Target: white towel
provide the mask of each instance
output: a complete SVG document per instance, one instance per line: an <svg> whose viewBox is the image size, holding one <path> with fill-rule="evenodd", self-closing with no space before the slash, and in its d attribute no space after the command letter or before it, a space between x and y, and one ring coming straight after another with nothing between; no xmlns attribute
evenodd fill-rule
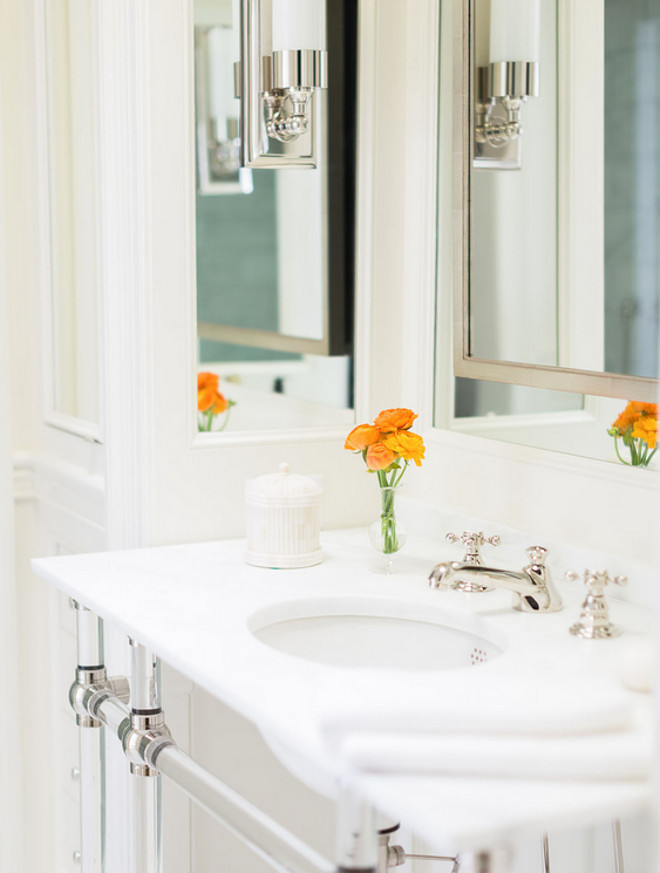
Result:
<svg viewBox="0 0 660 873"><path fill-rule="evenodd" d="M635 730L588 735L548 737L442 735L358 732L344 736L338 751L348 765L363 771L474 777L585 781L589 780L608 781L629 780L642 781L650 778L653 753L653 730L648 726Z"/></svg>
<svg viewBox="0 0 660 873"><path fill-rule="evenodd" d="M450 776L576 780L645 780L649 776L653 746L652 716L649 701L624 690L617 681L598 677L566 677L554 680L533 676L497 677L482 670L450 697L439 694L420 700L418 686L407 690L405 684L398 684L392 695L380 694L357 696L348 687L345 694L327 698L317 715L322 734L329 747L351 767L373 772L420 773Z"/></svg>
<svg viewBox="0 0 660 873"><path fill-rule="evenodd" d="M442 675L426 684L398 682L375 689L373 695L348 687L325 697L317 713L317 720L328 743L336 746L347 733L359 731L456 734L479 734L523 736L564 735L568 736L625 730L632 725L635 695L621 687L618 682L602 677L563 677L551 680L544 676L529 675L502 677L481 669L458 687L455 680L446 684Z"/></svg>

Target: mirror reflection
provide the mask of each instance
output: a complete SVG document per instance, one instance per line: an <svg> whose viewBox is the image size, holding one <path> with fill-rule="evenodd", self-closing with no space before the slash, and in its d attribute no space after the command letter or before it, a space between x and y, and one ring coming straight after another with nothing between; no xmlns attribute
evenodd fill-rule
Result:
<svg viewBox="0 0 660 873"><path fill-rule="evenodd" d="M97 338L98 276L96 256L96 210L94 124L93 14L88 4L79 0L51 0L45 7L45 74L47 89L47 151L48 155L52 368L51 398L53 410L58 414L97 424L99 412L98 355Z"/></svg>
<svg viewBox="0 0 660 873"><path fill-rule="evenodd" d="M655 402L657 384L645 376L657 376L656 342L659 274L657 255L659 200L640 188L658 173L658 94L643 111L635 76L651 62L660 65L660 45L657 41L660 2L544 0L539 1L538 90L522 106L518 169L493 167L492 154L480 152L474 140L477 118L462 101L469 84L467 60L484 67L490 63L492 32L489 17L499 3L475 0L476 39L461 41L470 4L442 5L439 110L439 151L440 221L462 231L463 246L440 239L437 311L436 425L507 442L619 463L610 431L631 398ZM444 377L453 330L454 378ZM571 22L580 29L580 40L567 40ZM445 289L454 284L453 320ZM501 106L494 106L491 120L503 119ZM617 393L622 378L632 393ZM633 315L639 307L645 314L635 326ZM460 125L454 112L465 105ZM651 88L656 90L659 78L653 74ZM617 126L616 117L627 119L624 127ZM647 394L635 397L640 383ZM639 302L626 302L626 294Z"/></svg>
<svg viewBox="0 0 660 873"><path fill-rule="evenodd" d="M235 402L226 430L237 430L297 426L344 424L352 419L352 303L353 167L346 167L354 150L354 118L337 155L337 143L328 142L327 95L321 90L312 99L320 101L324 125L317 169L245 169L240 167L239 100L234 97L233 65L239 54L237 18L238 6L229 0L195 0L196 145L196 256L199 369L217 374L224 394ZM349 56L349 38L343 51L346 76L354 75L355 58ZM265 393L276 420L254 404L263 403ZM335 69L342 63L341 55L334 51ZM329 20L328 43L333 42ZM214 420L213 431L223 426Z"/></svg>
<svg viewBox="0 0 660 873"><path fill-rule="evenodd" d="M474 155L469 171L469 248L466 321L462 328L468 359L658 378L657 334L660 311L660 200L657 195L660 163L660 0L530 0L530 4L508 4L509 8L539 4L538 90L523 102L519 165L479 160L481 114L470 118ZM475 33L470 55L475 68L494 70L493 35L505 5L493 0L475 0ZM484 88L500 92L476 79L473 103L478 110ZM460 370L460 375L496 379L497 374ZM562 390L579 390L580 384L574 381ZM513 57L504 59L516 63L531 59ZM535 384L521 373L520 382Z"/></svg>

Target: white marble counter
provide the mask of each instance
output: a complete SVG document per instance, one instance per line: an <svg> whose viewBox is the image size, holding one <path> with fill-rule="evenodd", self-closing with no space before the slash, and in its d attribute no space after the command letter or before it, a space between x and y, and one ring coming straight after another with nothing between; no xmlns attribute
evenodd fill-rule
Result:
<svg viewBox="0 0 660 873"><path fill-rule="evenodd" d="M477 595L429 590L425 579L436 560L454 555L453 550L439 555L437 544L412 538L399 560L399 572L389 577L370 572L374 559L363 530L325 532L322 539L327 556L322 564L302 570L280 571L247 567L242 560L243 541L233 541L35 560L35 572L153 651L193 681L255 723L276 749L295 750L294 766L300 762L309 781L329 784L340 772L355 783L384 812L396 817L441 851L456 851L552 827L578 825L633 813L648 804L651 790L643 777L574 781L564 778L529 779L420 773L374 772L356 765L322 730L329 703L356 700L382 708L384 700L418 701L452 699L489 682L503 686L517 675L538 677L538 696L544 695L546 678L552 688L581 676L587 688L592 677L617 677L633 643L653 630L648 614L628 603L613 602L612 618L625 631L620 639L591 642L570 637L566 630L578 614L581 590L560 585L566 609L553 615L530 615L513 612L510 592L500 591ZM261 643L246 628L257 610L278 609L280 604L329 597L385 598L405 615L406 609L446 609L448 615L472 614L487 633L507 639L504 653L476 669L405 671L331 667L279 653ZM647 743L651 697L627 691L616 685L636 716L625 741ZM556 581L565 568L554 568Z"/></svg>

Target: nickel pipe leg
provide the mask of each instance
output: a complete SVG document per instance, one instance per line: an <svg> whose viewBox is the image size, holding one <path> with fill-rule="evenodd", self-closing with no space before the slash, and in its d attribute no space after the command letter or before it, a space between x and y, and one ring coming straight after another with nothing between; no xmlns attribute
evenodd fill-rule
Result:
<svg viewBox="0 0 660 873"><path fill-rule="evenodd" d="M376 873L378 866L378 843L374 808L361 798L350 788L342 786L339 794L337 816L337 861L338 873Z"/></svg>
<svg viewBox="0 0 660 873"><path fill-rule="evenodd" d="M624 863L622 842L621 829L621 823L619 819L615 819L612 823L614 848L615 868L615 873L624 873Z"/></svg>
<svg viewBox="0 0 660 873"><path fill-rule="evenodd" d="M145 763L140 753L140 743L145 731L154 736L166 731L161 703L159 685L160 679L158 661L148 649L130 640L132 660L131 677L130 716L124 727L122 743L130 763L131 780L132 830L132 848L135 873L162 873L162 824L161 777L157 771Z"/></svg>
<svg viewBox="0 0 660 873"><path fill-rule="evenodd" d="M543 869L544 873L550 873L550 864L549 841L548 834L544 834L542 840L542 844L543 862L544 866Z"/></svg>
<svg viewBox="0 0 660 873"><path fill-rule="evenodd" d="M498 846L491 849L482 851L462 853L457 857L452 873L456 871L462 873L510 873L512 860L512 854L507 846Z"/></svg>
<svg viewBox="0 0 660 873"><path fill-rule="evenodd" d="M104 803L104 730L101 722L89 715L80 713L76 709L76 718L79 729L81 826L81 873L102 873L104 866L104 842L105 838L103 809ZM76 681L71 692L73 696L73 689L105 682L107 676L104 664L103 639L103 628L101 619L81 604L75 602L77 626L77 662Z"/></svg>

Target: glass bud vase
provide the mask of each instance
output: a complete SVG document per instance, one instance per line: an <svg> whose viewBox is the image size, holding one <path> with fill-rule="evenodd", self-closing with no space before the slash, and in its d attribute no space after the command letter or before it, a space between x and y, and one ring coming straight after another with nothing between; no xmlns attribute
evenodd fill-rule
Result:
<svg viewBox="0 0 660 873"><path fill-rule="evenodd" d="M380 487L381 507L381 513L379 518L369 526L368 531L370 540L375 549L384 557L381 565L376 571L390 575L393 570L394 555L404 546L407 536L407 531L401 522L397 519L395 509L395 499L399 487Z"/></svg>

